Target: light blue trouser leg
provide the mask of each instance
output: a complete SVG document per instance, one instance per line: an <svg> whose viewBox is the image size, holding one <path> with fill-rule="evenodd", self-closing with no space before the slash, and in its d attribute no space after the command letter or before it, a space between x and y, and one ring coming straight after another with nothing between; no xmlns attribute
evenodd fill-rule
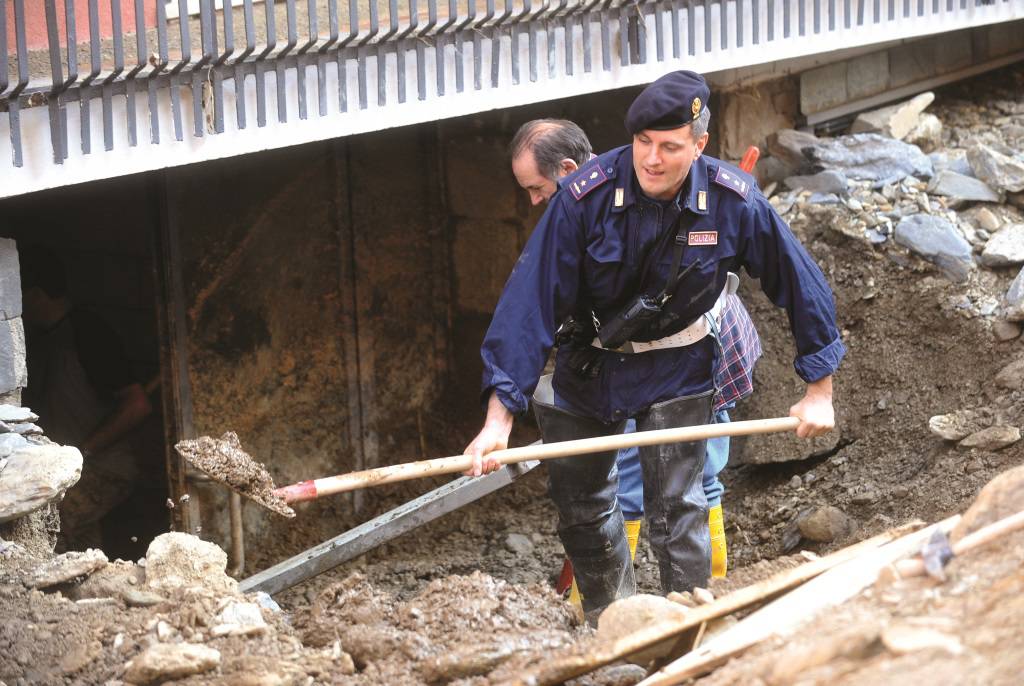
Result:
<svg viewBox="0 0 1024 686"><path fill-rule="evenodd" d="M618 451L616 460L619 476L618 499L625 520L643 519L643 483L637 448L629 448ZM703 485L709 508L719 504L725 488L717 476L726 465L728 460L730 441L729 436L708 439L703 474ZM715 414L715 423L725 423L730 421L727 410L735 405L730 404ZM627 421L624 433L629 433L636 430L635 420L631 419Z"/></svg>

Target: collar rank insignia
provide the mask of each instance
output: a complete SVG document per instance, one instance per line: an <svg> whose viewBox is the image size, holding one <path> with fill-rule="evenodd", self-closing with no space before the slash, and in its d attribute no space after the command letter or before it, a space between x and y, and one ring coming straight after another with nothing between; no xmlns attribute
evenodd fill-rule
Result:
<svg viewBox="0 0 1024 686"><path fill-rule="evenodd" d="M718 231L697 231L688 233L688 246L712 246L717 245L717 241Z"/></svg>
<svg viewBox="0 0 1024 686"><path fill-rule="evenodd" d="M724 167L719 167L718 171L714 179L716 183L729 189L735 192L743 198L746 199L750 189L750 183L744 179L736 172L727 171Z"/></svg>
<svg viewBox="0 0 1024 686"><path fill-rule="evenodd" d="M703 211L707 211L707 192L703 190L699 190L697 198L697 204L698 210Z"/></svg>
<svg viewBox="0 0 1024 686"><path fill-rule="evenodd" d="M606 181L608 178L599 163L580 170L572 181L567 184L570 191L575 200L579 200Z"/></svg>

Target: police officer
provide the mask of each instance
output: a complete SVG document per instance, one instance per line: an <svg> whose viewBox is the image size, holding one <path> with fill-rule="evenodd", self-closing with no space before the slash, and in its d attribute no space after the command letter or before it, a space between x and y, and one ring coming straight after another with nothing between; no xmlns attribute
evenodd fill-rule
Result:
<svg viewBox="0 0 1024 686"><path fill-rule="evenodd" d="M527 411L530 395L546 443L617 433L631 416L641 431L709 422L716 388L715 359L721 352L712 333L740 266L757 279L768 298L787 311L796 347L795 371L807 384L805 395L789 411L801 420L796 434L811 438L833 429L832 376L845 352L836 326L832 294L820 270L746 173L702 153L707 143L709 89L700 74L678 70L647 86L630 107L625 122L633 144L602 154L559 183L566 192L555 194L509 277L482 346L487 416L483 427L465 451L474 457L473 475L500 467L487 453L506 446L514 415ZM615 492L615 450L548 462L549 492L559 514L558 534L573 564L589 622L614 600L635 593L635 581ZM664 592L685 591L706 583L710 567L706 500L700 480L706 448L703 441L640 448L645 512ZM573 313L579 322L593 322L593 339L586 331L558 350L553 378L539 379L558 324Z"/></svg>

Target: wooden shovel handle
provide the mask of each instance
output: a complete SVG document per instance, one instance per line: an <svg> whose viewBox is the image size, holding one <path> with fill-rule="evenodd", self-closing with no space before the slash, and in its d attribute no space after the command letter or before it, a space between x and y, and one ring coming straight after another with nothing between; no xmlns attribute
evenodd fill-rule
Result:
<svg viewBox="0 0 1024 686"><path fill-rule="evenodd" d="M487 456L504 465L532 460L543 460L634 447L701 440L709 438L792 431L798 427L800 420L794 417L774 418L701 425L604 436L546 444L539 444L490 452ZM273 493L289 503L311 500L322 496L423 477L463 472L472 467L472 458L468 455L458 455L382 467L306 481L279 488Z"/></svg>

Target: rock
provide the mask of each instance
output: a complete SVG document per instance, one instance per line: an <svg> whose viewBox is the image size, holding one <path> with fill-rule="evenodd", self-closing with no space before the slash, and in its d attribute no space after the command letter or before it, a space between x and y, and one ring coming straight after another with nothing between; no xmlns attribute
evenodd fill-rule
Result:
<svg viewBox="0 0 1024 686"><path fill-rule="evenodd" d="M41 446L29 446L16 451L7 458L7 464L0 476L0 523L11 521L30 513L60 498L68 488L77 482L80 477L82 465L82 454L75 448L53 444Z"/></svg>
<svg viewBox="0 0 1024 686"><path fill-rule="evenodd" d="M1002 425L996 425L971 434L958 443L958 447L965 449L970 449L974 448L989 451L997 451L1014 444L1021 439L1021 432L1017 427Z"/></svg>
<svg viewBox="0 0 1024 686"><path fill-rule="evenodd" d="M835 506L823 506L816 509L798 521L798 528L803 537L816 542L831 542L849 535L854 530L854 521Z"/></svg>
<svg viewBox="0 0 1024 686"><path fill-rule="evenodd" d="M16 451L29 445L28 441L22 435L14 433L4 433L0 435L0 458L6 458Z"/></svg>
<svg viewBox="0 0 1024 686"><path fill-rule="evenodd" d="M921 114L935 99L934 93L925 92L905 102L862 113L857 116L850 128L850 133L880 133L895 139L903 139L921 123Z"/></svg>
<svg viewBox="0 0 1024 686"><path fill-rule="evenodd" d="M981 256L981 260L984 265L990 267L1000 267L1024 264L1024 224L1012 224L995 233L986 244Z"/></svg>
<svg viewBox="0 0 1024 686"><path fill-rule="evenodd" d="M1024 359L1019 359L1005 366L997 375L995 381L996 385L1002 388L1006 388L1012 390L1024 390Z"/></svg>
<svg viewBox="0 0 1024 686"><path fill-rule="evenodd" d="M44 432L36 424L29 422L10 422L0 421L0 432L6 432L20 434L24 436L40 435Z"/></svg>
<svg viewBox="0 0 1024 686"><path fill-rule="evenodd" d="M791 190L806 190L815 193L845 194L848 192L847 179L840 171L828 170L813 175L805 176L791 176L785 179L785 183Z"/></svg>
<svg viewBox="0 0 1024 686"><path fill-rule="evenodd" d="M929 431L944 440L953 441L959 441L971 434L981 430L987 426L985 420L978 412L971 410L960 410L953 413L930 417L928 424Z"/></svg>
<svg viewBox="0 0 1024 686"><path fill-rule="evenodd" d="M591 683L599 684L602 686L633 686L640 683L647 675L647 670L639 665L627 664L618 664L602 668L594 672Z"/></svg>
<svg viewBox="0 0 1024 686"><path fill-rule="evenodd" d="M103 648L101 643L97 640L91 640L71 645L70 649L61 660L60 667L63 674L68 675L79 671L85 667L101 654Z"/></svg>
<svg viewBox="0 0 1024 686"><path fill-rule="evenodd" d="M121 596L129 607L151 607L166 601L163 596L154 592L131 588L127 588L121 594Z"/></svg>
<svg viewBox="0 0 1024 686"><path fill-rule="evenodd" d="M28 585L35 588L47 588L72 581L77 578L89 575L107 565L108 559L102 551L97 549L89 549L83 552L73 551L58 555L37 568L32 572L27 581Z"/></svg>
<svg viewBox="0 0 1024 686"><path fill-rule="evenodd" d="M933 152L928 155L933 164L933 168L936 173L943 170L949 170L962 175L976 178L974 172L969 163L966 157L966 153L961 151L959 154L952 154L949 152L944 151L942 152Z"/></svg>
<svg viewBox="0 0 1024 686"><path fill-rule="evenodd" d="M1000 196L982 181L947 170L943 170L933 177L927 188L929 193L944 196L958 204L962 202L1000 202Z"/></svg>
<svg viewBox="0 0 1024 686"><path fill-rule="evenodd" d="M687 608L678 603L659 596L646 594L638 594L627 598L615 601L604 610L599 617L597 629L597 640L607 645L620 638L662 622L680 621L689 614ZM674 647L670 641L652 647L628 658L630 663L645 666L654 660L667 654Z"/></svg>
<svg viewBox="0 0 1024 686"><path fill-rule="evenodd" d="M191 535L179 532L169 532L156 537L148 548L146 556L146 580L149 587L159 590L168 590L177 588L200 587L215 591L237 592L237 582L225 574L227 555L221 548Z"/></svg>
<svg viewBox="0 0 1024 686"><path fill-rule="evenodd" d="M1019 466L998 475L982 488L974 502L968 509L950 534L950 541L954 543L972 532L1024 510L1024 466Z"/></svg>
<svg viewBox="0 0 1024 686"><path fill-rule="evenodd" d="M133 586L145 581L144 569L133 563L121 560L115 560L98 570L83 581L64 592L70 599L75 601L92 598L109 598L122 599L128 602L127 597L128 592L138 592Z"/></svg>
<svg viewBox="0 0 1024 686"><path fill-rule="evenodd" d="M953 281L960 282L965 281L973 265L971 245L966 241L953 224L941 217L921 214L915 214L903 218L896 227L894 236L897 243L910 249L938 267L946 277Z"/></svg>
<svg viewBox="0 0 1024 686"><path fill-rule="evenodd" d="M901 180L911 175L920 178L929 178L934 174L930 159L917 147L891 138L871 133L862 133L821 140L808 152L812 165L817 170L833 169L843 172L847 178L862 181L870 181L876 188Z"/></svg>
<svg viewBox="0 0 1024 686"><path fill-rule="evenodd" d="M880 637L882 643L889 651L898 655L902 655L922 650L941 650L955 656L960 654L965 650L959 639L954 636L941 632L933 628L903 624L895 624L882 630Z"/></svg>
<svg viewBox="0 0 1024 686"><path fill-rule="evenodd" d="M520 533L511 533L506 538L504 543L506 548L513 553L523 556L532 554L534 550L534 544L528 537Z"/></svg>
<svg viewBox="0 0 1024 686"><path fill-rule="evenodd" d="M840 198L836 195L832 193L823 193L817 192L812 194L808 197L806 202L809 204L831 205L840 203Z"/></svg>
<svg viewBox="0 0 1024 686"><path fill-rule="evenodd" d="M264 620L259 607L256 603L240 602L230 602L219 612L215 619L216 624L210 629L213 636L262 634L268 630L268 626Z"/></svg>
<svg viewBox="0 0 1024 686"><path fill-rule="evenodd" d="M1022 327L1017 324L1012 322L999 320L993 323L992 327L993 333L997 340L1004 342L1016 339L1021 335Z"/></svg>
<svg viewBox="0 0 1024 686"><path fill-rule="evenodd" d="M980 207L974 214L974 219L978 227L991 233L997 231L1001 225L1001 221L992 211L985 207Z"/></svg>
<svg viewBox="0 0 1024 686"><path fill-rule="evenodd" d="M1024 191L1024 161L1014 155L1013 151L1007 148L998 150L994 147L978 142L967 148L967 158L976 176L994 189L1016 193Z"/></svg>
<svg viewBox="0 0 1024 686"><path fill-rule="evenodd" d="M795 171L801 171L809 162L807 151L822 141L810 133L787 129L771 133L766 140L768 153L773 157L779 160Z"/></svg>
<svg viewBox="0 0 1024 686"><path fill-rule="evenodd" d="M0 421L7 423L33 423L39 420L38 415L34 414L29 408L6 404L0 404Z"/></svg>
<svg viewBox="0 0 1024 686"><path fill-rule="evenodd" d="M918 124L914 128L904 139L907 143L918 146L926 153L937 149L942 146L943 123L936 115L925 113L920 116Z"/></svg>
<svg viewBox="0 0 1024 686"><path fill-rule="evenodd" d="M715 598L713 593L709 589L700 587L695 587L693 591L693 599L700 605L705 605L714 602Z"/></svg>
<svg viewBox="0 0 1024 686"><path fill-rule="evenodd" d="M142 685L165 682L209 671L220 665L221 656L218 650L201 645L183 643L179 644L156 644L148 648L127 663L125 667L124 679L127 683Z"/></svg>
<svg viewBox="0 0 1024 686"><path fill-rule="evenodd" d="M1004 296L1003 303L1006 313L1007 319L1012 322L1020 321L1024 321L1024 269L1022 269L1014 279Z"/></svg>
<svg viewBox="0 0 1024 686"><path fill-rule="evenodd" d="M766 190L770 184L780 182L787 177L793 174L795 170L780 159L770 156L760 158L755 167L754 175L760 187L766 189L765 195L769 197L771 194Z"/></svg>

